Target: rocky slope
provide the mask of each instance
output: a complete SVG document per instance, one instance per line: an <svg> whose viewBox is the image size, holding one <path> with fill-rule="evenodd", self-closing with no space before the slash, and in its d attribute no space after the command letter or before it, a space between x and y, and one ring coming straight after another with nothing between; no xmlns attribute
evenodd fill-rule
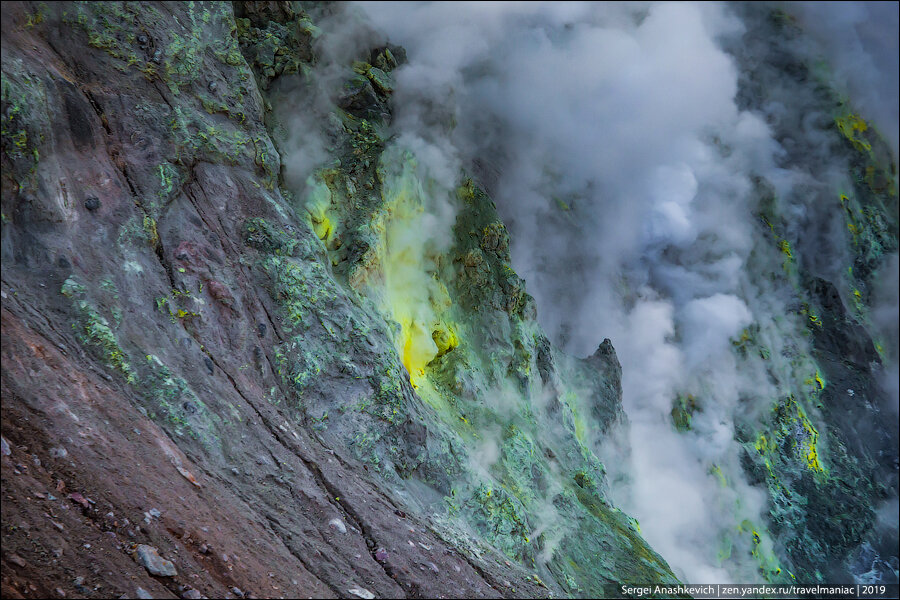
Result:
<svg viewBox="0 0 900 600"><path fill-rule="evenodd" d="M639 524L610 503L600 445L623 426L621 367L608 340L586 359L570 358L553 346L536 322L535 303L511 265L508 232L475 174L459 173L449 186L391 136L393 72L405 62L405 51L376 35L359 35L338 69L320 55L341 7L287 2L183 3L24 3L5 3L2 18L2 436L3 595L7 597L592 597L619 593L621 583L678 582L665 561L642 539ZM776 199L759 180L759 229L784 266L771 280L790 288L804 327L791 333L750 328L733 345L737 356L769 356L776 338L810 345L810 355L795 356L790 371L768 368L783 393L765 414L748 414L735 431L749 479L770 494L769 522L739 524L727 551L752 555L760 580L840 581L889 557L891 540L875 525L877 503L897 497L896 415L881 415L876 377L892 351L874 339L867 318L877 270L897 245L896 170L881 140L791 58L792 23L756 15L735 55L743 65L740 99L759 112L791 97L839 118L825 127L845 155L858 184L842 201L853 246L850 276L840 280L815 263L816 249L786 217L795 199ZM315 145L325 166L298 180L294 158ZM673 427L688 433L697 405L682 397L672 406ZM772 76L797 82L773 100L762 83ZM775 29L785 45L764 53ZM816 169L811 152L791 154Z"/></svg>
<svg viewBox="0 0 900 600"><path fill-rule="evenodd" d="M301 203L283 185L279 152L266 126L267 90L278 77L303 77L315 60L311 42L319 33L307 14L287 3L57 4L20 3L3 10L3 596L363 597L600 595L608 582L675 579L626 517L603 500L603 468L591 448L621 412L618 362L609 343L584 362L559 355L534 323L534 306L509 264L508 236L489 199L470 181L455 191L460 208L452 244L428 257L427 289L408 290L400 230L413 224L423 199L413 157L388 152L370 123L389 119L389 72L402 58L402 48L368 48L335 107L337 167L318 173L311 198ZM471 457L489 431L500 460L488 471ZM153 548L175 571L148 563ZM553 544L552 561L535 560Z"/></svg>

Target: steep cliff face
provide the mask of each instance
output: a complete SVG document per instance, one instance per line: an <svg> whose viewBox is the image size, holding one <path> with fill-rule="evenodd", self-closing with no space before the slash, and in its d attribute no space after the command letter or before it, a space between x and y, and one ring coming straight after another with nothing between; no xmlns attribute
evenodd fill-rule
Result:
<svg viewBox="0 0 900 600"><path fill-rule="evenodd" d="M779 198L770 179L760 178L755 213L766 240L782 252L782 270L771 278L789 293L789 306L802 318L801 326L777 333L790 368L781 370L767 355L767 375L777 382L781 392L763 415L745 420L736 427L736 437L747 449L742 463L750 478L766 485L770 496L769 525L784 565L789 565L790 575L804 581L871 580L897 582L896 526L884 517L895 510L897 494L898 426L895 400L890 399L889 369L896 364L896 340L875 319L878 286L896 270L897 224L896 160L884 139L853 108L851 101L830 87L827 67L811 62L802 50L801 29L788 13L742 7L748 28L734 52L743 70L738 96L740 103L765 115L772 125L774 139L791 150L781 161L783 168L809 174L808 181ZM742 353L768 352L765 327L754 327L738 342ZM804 136L779 111L777 104L790 105L808 119Z"/></svg>
<svg viewBox="0 0 900 600"><path fill-rule="evenodd" d="M621 365L608 339L584 360L569 356L553 344L538 323L536 304L512 266L509 233L485 187L493 182L484 164L434 160L442 140L416 138L394 122L396 79L407 52L332 4L279 2L191 3L24 3L4 4L2 27L2 395L3 592L5 596L290 597L593 597L620 593L619 583L677 583L666 561L643 539L638 522L613 505L603 456L627 459ZM765 517L750 523L730 473L712 470L727 491L707 502L737 516L723 530L718 562L740 579L811 582L895 575L896 529L878 522L879 503L897 502L897 423L876 383L886 364L896 364L896 348L871 321L872 298L887 256L897 249L896 167L884 142L821 81L816 82L792 42L798 31L785 15L743 7L747 30L730 51L741 69L738 103L769 118L776 139L792 150L781 166L827 181L834 163L820 163L812 139L828 138L855 184L838 196L830 186L780 199L763 173L754 180L756 243L747 262L792 314L748 326L730 345L736 362L759 371L777 397L742 398L729 433L748 484L768 495ZM687 439L713 399L686 393L675 398L663 425ZM782 103L831 117L797 140L777 109ZM847 248L807 233L832 227L835 217L820 207L835 209ZM559 200L554 219L576 231L580 207ZM431 131L452 131L454 114L424 113Z"/></svg>
<svg viewBox="0 0 900 600"><path fill-rule="evenodd" d="M48 595L317 596L393 597L595 595L619 581L675 581L664 561L645 544L634 523L604 500L604 470L593 450L608 427L622 418L618 360L607 342L587 361L572 360L554 349L534 321L534 304L509 264L508 235L489 199L471 180L448 192L456 213L445 240L430 245L405 239L405 231L420 227L431 181L418 170L416 158L381 139L375 128L389 119L390 72L404 56L398 47L365 48L331 111L334 167L318 171L298 190L286 185L279 149L266 125L277 126L268 91L282 78L307 78L316 59L312 43L321 33L308 15L289 3L83 4L20 3L3 7L3 594L15 597ZM141 544L151 546L175 567L176 575L151 577L152 572Z"/></svg>

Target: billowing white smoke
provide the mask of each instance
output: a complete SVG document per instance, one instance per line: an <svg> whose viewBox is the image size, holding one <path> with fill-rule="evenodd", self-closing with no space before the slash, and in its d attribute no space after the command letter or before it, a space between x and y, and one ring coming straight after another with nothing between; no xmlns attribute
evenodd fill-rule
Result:
<svg viewBox="0 0 900 600"><path fill-rule="evenodd" d="M537 300L539 319L556 343L578 356L591 353L605 336L611 338L622 363L625 408L630 420L631 458L617 470L614 459L609 462L614 499L641 522L642 533L686 581L747 581L759 576L754 559L735 556L725 571L721 556L723 534L745 519L761 524L766 494L744 482L732 421L741 399L777 397L758 365L736 362L730 342L752 323L781 328L793 327L778 292L759 288L760 276L750 277L744 268L755 243L750 205L752 175L759 173L788 188L794 179L773 166L780 150L760 117L739 110L735 102L738 74L730 56L720 48L719 38L739 34L743 24L720 4L455 3L435 4L363 3L369 21L407 49L410 63L395 72L394 130L426 140L449 138L455 147L446 153L462 157L490 190L512 234L513 263ZM703 409L694 415L691 432L679 433L672 426L671 405L677 396L694 396ZM782 258L776 249L768 262L772 270L780 270Z"/></svg>

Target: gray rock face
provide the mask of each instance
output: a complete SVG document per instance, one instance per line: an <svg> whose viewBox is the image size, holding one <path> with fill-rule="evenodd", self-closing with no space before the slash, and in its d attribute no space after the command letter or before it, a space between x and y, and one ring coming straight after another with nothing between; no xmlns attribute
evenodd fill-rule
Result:
<svg viewBox="0 0 900 600"><path fill-rule="evenodd" d="M177 575L177 570L172 562L161 557L157 549L151 546L140 544L137 547L135 552L138 560L145 569L152 575L163 577L173 577Z"/></svg>

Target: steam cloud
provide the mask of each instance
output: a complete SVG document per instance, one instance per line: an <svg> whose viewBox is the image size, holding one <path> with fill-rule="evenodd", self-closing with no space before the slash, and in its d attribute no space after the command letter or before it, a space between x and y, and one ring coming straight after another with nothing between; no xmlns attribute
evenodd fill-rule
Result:
<svg viewBox="0 0 900 600"><path fill-rule="evenodd" d="M740 72L725 46L738 40L745 26L729 7L721 4L443 3L362 3L367 22L407 49L410 62L395 72L392 131L398 148L414 151L422 168L449 194L460 165L475 173L493 196L512 236L513 264L537 300L540 323L556 343L574 355L589 355L604 337L611 338L621 361L630 454L608 445L605 449L615 502L640 521L643 535L685 581L752 581L758 577L754 559L734 559L726 571L717 555L724 532L743 520L764 524L765 492L746 483L733 437L735 415L763 407L781 392L758 361L736 359L731 342L753 323L777 357L783 343L793 344L798 355L809 355L799 318L790 317L787 294L748 267L753 252L755 269L781 270L779 249L762 246L749 203L756 174L774 183L779 198L792 198L797 187L812 184L811 174L784 168L778 161L786 150L773 139L769 123L779 114L776 106L766 116L741 110L736 100ZM897 149L897 39L883 34L884 18L896 20L896 13L868 2L860 7L847 5L788 6L815 35L809 51L825 56L833 66L836 79ZM893 341L897 335L897 257L888 269L873 323ZM671 426L672 401L679 396L696 398L702 409L694 415L691 431L679 433ZM441 218L429 222L428 232L442 239L451 224L452 208L440 201L425 208ZM327 140L296 156L295 172L306 176L322 158ZM358 28L344 38L335 35L325 53L352 55L363 36ZM885 381L892 382L893 412L897 414L896 342ZM838 23L851 23L852 36L844 25L839 45L832 42ZM478 457L487 461L497 450L487 441ZM785 204L782 209L803 212L805 206ZM327 89L328 71L318 79Z"/></svg>

